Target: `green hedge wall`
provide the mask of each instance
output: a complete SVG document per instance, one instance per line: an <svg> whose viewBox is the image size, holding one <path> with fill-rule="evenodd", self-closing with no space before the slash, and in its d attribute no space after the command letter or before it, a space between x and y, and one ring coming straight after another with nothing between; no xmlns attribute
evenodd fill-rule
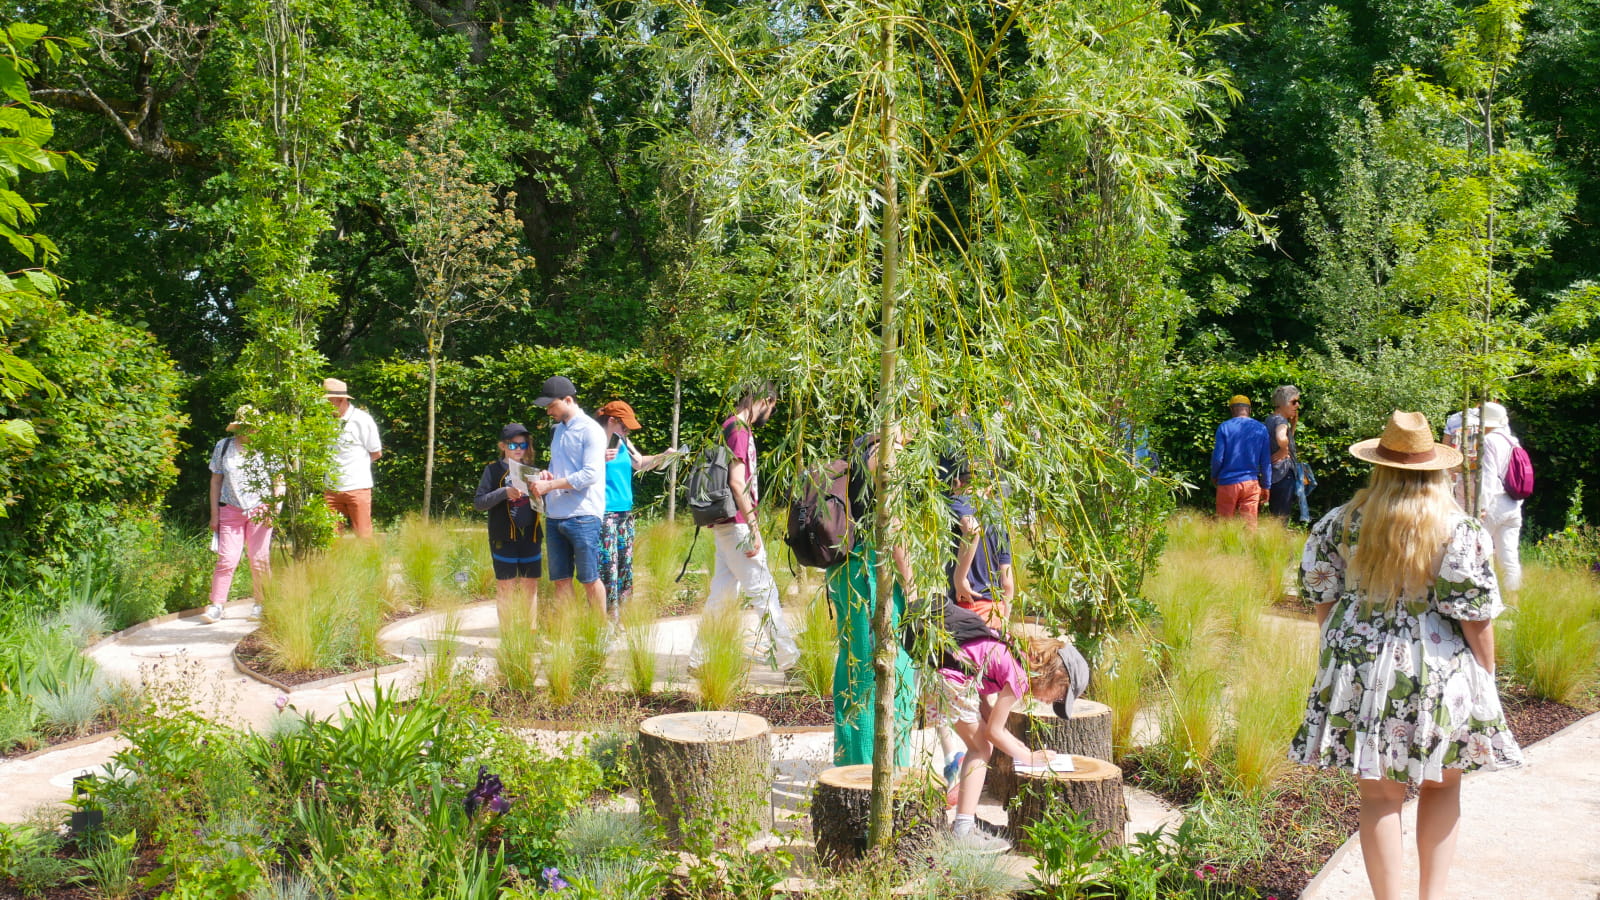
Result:
<svg viewBox="0 0 1600 900"><path fill-rule="evenodd" d="M508 422L519 421L532 430L537 464L547 463L550 420L544 411L532 403L544 378L566 374L579 390L578 402L590 413L613 398L631 403L643 427L633 439L646 454L665 449L671 438L672 378L655 363L636 355L611 356L568 348L524 347L498 357L442 364L439 377L434 497L435 513L471 512L471 500L484 466L495 458L499 430ZM374 510L379 518L389 518L420 508L425 464L427 412L427 369L423 361L388 359L333 374L349 382L355 405L368 410L377 420L385 450L375 469ZM686 443L710 434L728 411L723 397L696 381L684 380L681 433ZM665 474L644 474L635 478L636 505L641 508L660 500L665 488Z"/></svg>
<svg viewBox="0 0 1600 900"><path fill-rule="evenodd" d="M1301 455L1314 469L1320 483L1311 500L1313 518L1346 501L1366 480L1370 468L1349 456L1348 446L1381 432L1384 406L1423 410L1438 434L1449 408L1427 398L1426 388L1360 373L1357 381L1279 353L1241 362L1216 362L1173 369L1168 405L1152 424L1152 438L1165 470L1196 486L1197 490L1179 499L1188 506L1210 508L1215 488L1207 481L1216 426L1227 416L1226 401L1237 392L1251 398L1258 419L1270 414L1271 391L1278 385L1293 383L1304 393L1299 441ZM1600 386L1560 387L1532 378L1518 381L1508 404L1512 425L1530 454L1536 473L1536 492L1524 506L1524 536L1530 541L1562 527L1575 483L1584 480L1584 508L1593 522L1600 513ZM1371 421L1349 422L1349 411L1358 398Z"/></svg>

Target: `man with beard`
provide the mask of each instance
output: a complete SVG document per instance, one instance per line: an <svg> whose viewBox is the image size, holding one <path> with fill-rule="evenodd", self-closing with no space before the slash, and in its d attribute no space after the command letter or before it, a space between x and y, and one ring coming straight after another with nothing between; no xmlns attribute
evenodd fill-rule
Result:
<svg viewBox="0 0 1600 900"><path fill-rule="evenodd" d="M757 518L758 482L753 429L767 423L776 405L776 389L770 382L744 390L733 414L722 425L729 457L728 485L735 501L736 515L712 526L716 553L709 595L702 618L716 617L735 596L741 596L762 614L761 627L771 641L774 665L781 671L788 671L798 662L799 653L795 638L780 603L778 589L770 571ZM690 675L695 675L706 654L703 643L698 634L689 658Z"/></svg>

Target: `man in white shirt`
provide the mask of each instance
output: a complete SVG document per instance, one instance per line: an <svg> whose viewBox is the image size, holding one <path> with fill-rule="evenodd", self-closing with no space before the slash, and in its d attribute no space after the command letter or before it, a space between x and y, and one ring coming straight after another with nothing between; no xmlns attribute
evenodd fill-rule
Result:
<svg viewBox="0 0 1600 900"><path fill-rule="evenodd" d="M1521 443L1510 429L1507 409L1501 404L1487 401L1483 408L1483 434L1480 440L1481 453L1480 468L1481 477L1480 516L1492 539L1501 586L1504 591L1514 593L1520 589L1521 573L1519 545L1523 501L1507 494L1504 484L1513 449Z"/></svg>
<svg viewBox="0 0 1600 900"><path fill-rule="evenodd" d="M370 414L352 405L347 385L343 381L328 377L323 383L326 397L341 422L331 489L324 493L327 504L337 517L336 526L342 532L346 519L358 537L366 538L372 535L372 463L381 457L382 448L377 426Z"/></svg>
<svg viewBox="0 0 1600 900"><path fill-rule="evenodd" d="M548 469L532 485L533 491L542 499L545 518L545 567L558 603L566 603L572 595L572 579L576 576L596 614L604 615L606 600L605 583L600 579L599 558L601 519L605 511L605 455L607 439L603 428L580 408L575 399L576 388L565 376L554 376L546 380L534 404L544 409L554 423Z"/></svg>

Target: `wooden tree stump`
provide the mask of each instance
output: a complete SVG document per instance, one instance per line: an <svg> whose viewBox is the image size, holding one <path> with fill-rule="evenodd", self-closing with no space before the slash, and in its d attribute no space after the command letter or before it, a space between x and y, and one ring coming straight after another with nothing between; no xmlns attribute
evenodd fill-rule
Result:
<svg viewBox="0 0 1600 900"><path fill-rule="evenodd" d="M1014 773L1017 783L1016 797L1010 803L1010 828L1019 845L1027 846L1025 827L1063 809L1071 809L1087 821L1095 830L1105 832L1100 843L1107 848L1124 844L1127 815L1120 768L1103 760L1073 755L1074 772Z"/></svg>
<svg viewBox="0 0 1600 900"><path fill-rule="evenodd" d="M1071 718L1065 721L1056 717L1051 706L1033 701L1015 706L1008 717L1007 730L1031 749L1048 749L1063 753L1108 761L1112 761L1112 711L1109 706L1081 698L1075 702ZM1008 804L1015 795L1017 783L1011 758L1007 754L996 752L991 762L991 768L986 786L1002 804Z"/></svg>
<svg viewBox="0 0 1600 900"><path fill-rule="evenodd" d="M825 864L834 866L860 859L866 852L873 766L862 764L827 769L819 775L812 797L811 822L817 857ZM924 846L943 820L945 792L925 769L900 769L896 771L893 808L895 855L909 854Z"/></svg>
<svg viewBox="0 0 1600 900"><path fill-rule="evenodd" d="M764 718L746 713L705 711L654 716L639 724L639 759L654 807L673 845L741 845L770 826L771 758L768 723Z"/></svg>

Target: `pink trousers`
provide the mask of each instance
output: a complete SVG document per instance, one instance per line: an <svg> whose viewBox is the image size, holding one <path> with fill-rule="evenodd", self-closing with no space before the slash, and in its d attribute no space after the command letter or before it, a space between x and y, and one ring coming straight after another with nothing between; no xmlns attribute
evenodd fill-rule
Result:
<svg viewBox="0 0 1600 900"><path fill-rule="evenodd" d="M270 545L272 533L271 525L256 521L251 514L258 511L264 513L264 504L255 511L247 512L223 503L219 508L218 517L217 544L218 558L213 574L210 596L211 605L222 605L226 603L242 551L247 553L254 582L259 589L260 581L270 573Z"/></svg>

